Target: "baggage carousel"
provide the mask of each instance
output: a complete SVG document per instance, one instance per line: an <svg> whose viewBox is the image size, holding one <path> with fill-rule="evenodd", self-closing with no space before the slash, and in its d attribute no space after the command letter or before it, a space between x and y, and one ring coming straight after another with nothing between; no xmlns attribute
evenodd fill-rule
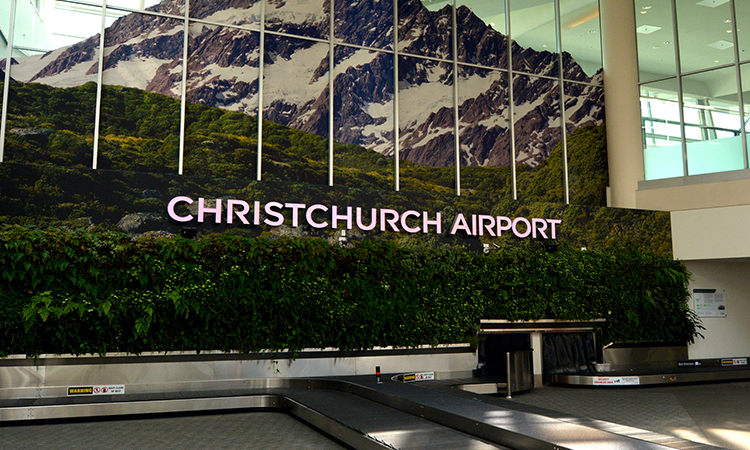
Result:
<svg viewBox="0 0 750 450"><path fill-rule="evenodd" d="M740 380L750 379L750 368L747 364L749 358L728 358L724 359L699 360L680 362L675 362L674 367L645 369L641 368L609 371L592 371L573 374L552 374L553 383L563 385L572 385L605 387L699 383Z"/></svg>

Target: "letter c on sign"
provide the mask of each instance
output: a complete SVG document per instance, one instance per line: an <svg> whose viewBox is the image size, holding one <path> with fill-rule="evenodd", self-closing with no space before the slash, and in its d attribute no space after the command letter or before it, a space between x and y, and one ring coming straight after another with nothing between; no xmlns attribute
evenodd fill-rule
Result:
<svg viewBox="0 0 750 450"><path fill-rule="evenodd" d="M187 222L192 221L194 217L189 214L186 216L181 216L177 215L174 209L177 203L182 202L192 204L193 200L191 198L184 196L179 196L173 198L169 203L167 208L169 216L174 220L178 222Z"/></svg>

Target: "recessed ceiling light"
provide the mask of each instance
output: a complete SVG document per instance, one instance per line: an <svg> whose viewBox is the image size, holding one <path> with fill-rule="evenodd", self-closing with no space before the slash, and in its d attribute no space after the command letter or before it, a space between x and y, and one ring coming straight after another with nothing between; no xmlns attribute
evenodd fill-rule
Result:
<svg viewBox="0 0 750 450"><path fill-rule="evenodd" d="M641 14L645 14L649 11L640 11Z"/></svg>
<svg viewBox="0 0 750 450"><path fill-rule="evenodd" d="M652 6L645 6L641 8L644 10L648 10L652 8Z"/></svg>
<svg viewBox="0 0 750 450"><path fill-rule="evenodd" d="M733 43L729 42L725 40L720 40L709 44L708 45L708 46L719 50L724 50L733 47Z"/></svg>
<svg viewBox="0 0 750 450"><path fill-rule="evenodd" d="M731 0L704 0L697 3L695 4L708 7L717 7L729 2Z"/></svg>
<svg viewBox="0 0 750 450"><path fill-rule="evenodd" d="M732 22L731 19L726 19L725 18L724 23L730 23Z"/></svg>
<svg viewBox="0 0 750 450"><path fill-rule="evenodd" d="M655 26L649 25L642 25L636 29L637 33L644 34L650 34L661 29L662 27Z"/></svg>
<svg viewBox="0 0 750 450"><path fill-rule="evenodd" d="M673 43L670 41L664 41L664 44L669 45Z"/></svg>
<svg viewBox="0 0 750 450"><path fill-rule="evenodd" d="M726 32L731 34L732 32L732 30L726 30Z"/></svg>

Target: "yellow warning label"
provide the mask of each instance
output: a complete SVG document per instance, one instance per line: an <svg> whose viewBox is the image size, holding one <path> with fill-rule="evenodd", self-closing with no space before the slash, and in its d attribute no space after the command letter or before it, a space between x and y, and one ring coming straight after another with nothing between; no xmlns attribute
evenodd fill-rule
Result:
<svg viewBox="0 0 750 450"><path fill-rule="evenodd" d="M68 394L69 396L74 395L92 395L93 393L93 386L88 386L84 387L68 387Z"/></svg>

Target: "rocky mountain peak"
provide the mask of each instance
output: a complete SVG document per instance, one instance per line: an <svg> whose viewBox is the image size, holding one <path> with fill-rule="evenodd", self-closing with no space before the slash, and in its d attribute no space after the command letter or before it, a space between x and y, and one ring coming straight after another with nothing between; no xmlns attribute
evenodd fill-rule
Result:
<svg viewBox="0 0 750 450"><path fill-rule="evenodd" d="M327 43L301 37L328 38L328 0L272 0L267 7L267 29L264 60L266 76L264 118L325 136L328 132L328 74L330 70ZM337 46L335 55L334 104L335 139L364 146L388 155L393 153L393 53L366 50L359 47ZM193 24L190 28L187 100L257 114L260 34L249 29ZM181 20L134 12L115 21L105 32L106 55L104 66L105 79L113 84L135 82L137 88L178 97L180 91L184 28ZM443 105L452 103L453 65L404 55L399 61L398 88L402 98L442 95L444 101L428 98L407 108L401 115L410 117L401 126L402 157L417 163L440 166L454 164L454 128L452 109ZM513 77L516 132L519 160L535 166L544 159L560 137L559 120L561 114L559 85L555 79L561 70L557 54L521 47L512 41L514 70L541 75ZM506 73L461 65L458 79L462 164L502 165L509 164L509 139L508 82ZM448 60L452 55L452 13L449 6L431 12L418 0L404 0L399 3L399 52ZM393 45L392 0L362 0L357 3L335 0L335 36L343 42L386 49ZM486 24L466 6L460 6L457 12L459 62L498 68L508 67L508 38ZM68 83L82 72L92 76L98 71L96 56L99 39L98 35L69 47L46 55L37 63L41 68L25 81ZM190 3L191 17L255 26L259 23L259 0L195 0ZM578 89L575 103L565 103L571 108L566 118L573 127L602 121L603 117L601 88ZM589 83L601 78L589 78L570 55L562 54L562 69L566 79ZM165 0L151 9L162 14L184 15L184 0ZM140 68L135 79L131 71L136 63Z"/></svg>

